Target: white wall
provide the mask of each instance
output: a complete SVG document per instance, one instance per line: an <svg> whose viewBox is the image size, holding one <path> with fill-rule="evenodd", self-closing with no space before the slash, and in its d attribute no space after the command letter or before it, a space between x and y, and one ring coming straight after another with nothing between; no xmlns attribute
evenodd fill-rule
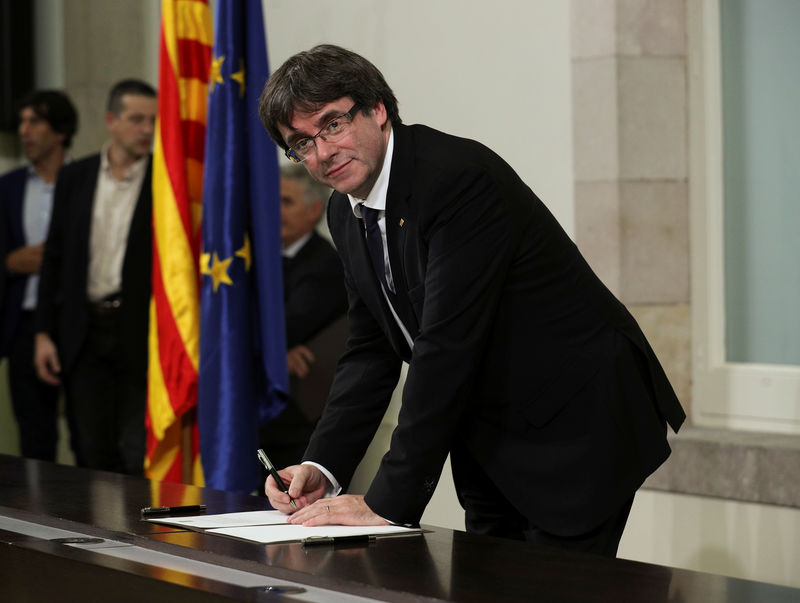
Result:
<svg viewBox="0 0 800 603"><path fill-rule="evenodd" d="M490 3L474 0L349 0L345 2L328 0L271 0L264 2L270 65L274 69L293 54L321 43L334 43L351 49L370 59L383 73L399 100L401 117L405 123L420 123L486 143L504 157L549 206L569 233L573 231L573 197L569 23L569 3L558 0L502 0Z"/></svg>

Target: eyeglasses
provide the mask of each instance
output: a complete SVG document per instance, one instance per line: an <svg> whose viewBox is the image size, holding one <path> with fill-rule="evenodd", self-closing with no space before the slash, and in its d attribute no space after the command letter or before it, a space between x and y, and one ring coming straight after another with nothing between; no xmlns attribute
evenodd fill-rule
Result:
<svg viewBox="0 0 800 603"><path fill-rule="evenodd" d="M293 162L298 163L303 162L311 156L316 148L316 144L315 139L319 137L324 141L329 142L335 142L343 137L348 131L353 119L359 108L357 104L348 111L332 119L313 136L300 139L291 147L285 151L285 156Z"/></svg>

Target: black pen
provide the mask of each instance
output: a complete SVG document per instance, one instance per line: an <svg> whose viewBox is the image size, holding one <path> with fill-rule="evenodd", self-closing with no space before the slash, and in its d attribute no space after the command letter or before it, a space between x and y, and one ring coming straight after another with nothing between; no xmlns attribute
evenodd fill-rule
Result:
<svg viewBox="0 0 800 603"><path fill-rule="evenodd" d="M374 535L366 535L328 536L315 536L302 539L300 543L304 546L311 545L318 545L361 544L369 544L374 542L376 538Z"/></svg>
<svg viewBox="0 0 800 603"><path fill-rule="evenodd" d="M181 514L205 512L207 506L200 504L198 505L172 506L152 507L146 507L141 509L141 515L158 515Z"/></svg>
<svg viewBox="0 0 800 603"><path fill-rule="evenodd" d="M273 477L280 490L288 495L288 489L287 487L279 475L276 469L267 456L263 449L257 449L257 455L259 460ZM290 495L290 504L297 510L297 505Z"/></svg>

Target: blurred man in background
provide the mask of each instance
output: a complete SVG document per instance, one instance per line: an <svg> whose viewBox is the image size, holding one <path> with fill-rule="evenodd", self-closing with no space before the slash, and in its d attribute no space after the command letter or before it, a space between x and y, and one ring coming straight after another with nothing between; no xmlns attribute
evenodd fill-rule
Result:
<svg viewBox="0 0 800 603"><path fill-rule="evenodd" d="M55 188L53 216L44 253L36 316L35 364L39 377L54 386L63 381L77 465L140 475L144 471L148 311L151 283L151 150L157 109L156 91L139 80L122 80L111 89L105 119L110 137L99 153L64 167Z"/></svg>
<svg viewBox="0 0 800 603"><path fill-rule="evenodd" d="M290 398L284 411L261 429L260 441L274 463L281 467L299 462L318 418L321 414L332 378L333 360L328 361L322 356L337 356L343 351L346 328L332 331L339 322L343 325L347 304L342 265L334 247L314 230L324 212L330 189L314 180L301 165L286 165L281 168L281 228L285 311L286 315L287 361L290 377ZM313 387L304 387L313 381L319 385Z"/></svg>
<svg viewBox="0 0 800 603"><path fill-rule="evenodd" d="M18 426L21 455L25 457L54 461L58 436L57 424L59 387L38 379L33 363L34 315L45 239L50 222L56 176L68 158L67 153L77 129L78 120L76 110L66 94L54 90L33 91L19 102L19 121L18 132L27 165L12 171L0 178L0 253L4 259L4 268L0 277L0 356L8 356L10 396Z"/></svg>

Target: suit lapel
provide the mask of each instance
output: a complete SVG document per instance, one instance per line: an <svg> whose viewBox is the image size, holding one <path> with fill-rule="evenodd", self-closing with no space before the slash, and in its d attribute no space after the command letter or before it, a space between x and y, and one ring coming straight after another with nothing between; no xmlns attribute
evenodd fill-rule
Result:
<svg viewBox="0 0 800 603"><path fill-rule="evenodd" d="M152 168L151 159L148 159L144 177L131 220L131 224L129 232L129 238L136 235L144 229L148 229L151 216L152 195L151 184L151 170Z"/></svg>
<svg viewBox="0 0 800 603"><path fill-rule="evenodd" d="M396 292L395 309L413 339L419 331L419 323L408 296L408 280L404 263L405 251L411 229L416 228L416 218L412 203L412 180L415 156L410 130L406 126L398 125L394 127L394 150L386 202L386 228L389 259ZM382 324L394 347L404 357L409 357L410 350L384 296L373 267L366 241L363 221L355 219L347 196L335 193L331 201L331 212L337 205L335 214L343 223L352 275L358 284L361 296Z"/></svg>
<svg viewBox="0 0 800 603"><path fill-rule="evenodd" d="M347 197L343 195L341 199L346 227L348 247L351 251L352 274L365 276L358 281L366 287L366 291L376 298L380 293L378 278L371 278L374 273L366 240L363 220L354 217Z"/></svg>
<svg viewBox="0 0 800 603"><path fill-rule="evenodd" d="M82 181L73 189L75 193L74 200L76 212L75 224L77 228L73 240L77 242L82 246L85 260L81 262L81 269L84 273L83 284L87 283L90 252L90 241L94 200L100 167L100 155L98 154L93 159L82 166L83 173L79 175Z"/></svg>
<svg viewBox="0 0 800 603"><path fill-rule="evenodd" d="M342 259L346 261L349 273L355 282L360 296L386 334L398 354L403 357L410 357L410 352L404 337L392 315L373 267L366 241L363 221L354 216L347 196L335 192L330 202L332 215L338 223L344 236Z"/></svg>
<svg viewBox="0 0 800 603"><path fill-rule="evenodd" d="M408 297L408 287L407 268L404 261L408 230L414 227L410 203L412 195L411 185L414 163L413 145L409 134L403 125L394 126L394 151L386 202L386 229L389 260L396 292L397 301L395 308L413 338L419 330L419 325Z"/></svg>
<svg viewBox="0 0 800 603"><path fill-rule="evenodd" d="M141 189L139 193L129 229L126 249L123 261L123 276L122 280L123 288L130 277L126 278L132 269L137 271L142 262L149 262L151 256L149 252L150 240L149 234L152 220L152 188L151 183L152 157L149 157Z"/></svg>

